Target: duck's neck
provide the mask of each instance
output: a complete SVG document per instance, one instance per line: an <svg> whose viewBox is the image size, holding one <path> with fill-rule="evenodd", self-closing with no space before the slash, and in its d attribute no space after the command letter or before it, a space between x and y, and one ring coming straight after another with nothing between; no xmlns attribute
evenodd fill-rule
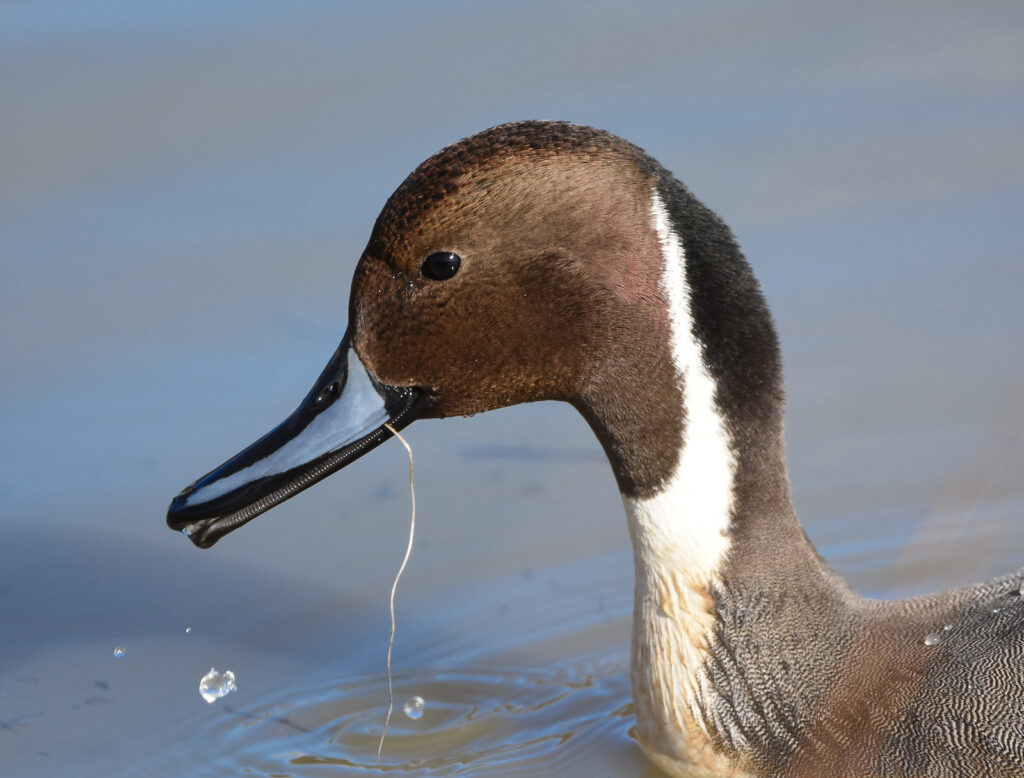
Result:
<svg viewBox="0 0 1024 778"><path fill-rule="evenodd" d="M793 748L791 728L813 715L818 689L794 681L795 666L828 650L830 635L814 637L815 631L843 630L843 612L854 600L840 580L824 565L801 529L791 505L783 442L781 368L773 326L758 286L726 227L676 182L666 178L652 196L651 216L663 270L658 292L669 313L667 325L672 382L650 387L664 400L645 404L643 414L632 416L623 411L621 390L607 403L598 391L582 409L607 450L622 490L634 552L635 592L632 675L639 739L655 760L693 775L746 775ZM614 362L620 388L641 375L663 382L656 363L636 348ZM653 461L667 463L660 473L650 468Z"/></svg>

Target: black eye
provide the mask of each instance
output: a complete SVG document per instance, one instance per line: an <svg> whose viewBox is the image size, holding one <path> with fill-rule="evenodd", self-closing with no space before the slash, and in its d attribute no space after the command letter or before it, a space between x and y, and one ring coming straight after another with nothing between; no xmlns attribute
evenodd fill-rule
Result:
<svg viewBox="0 0 1024 778"><path fill-rule="evenodd" d="M430 254L424 261L420 269L420 276L430 280L446 280L454 276L461 266L461 258L453 252L441 251Z"/></svg>

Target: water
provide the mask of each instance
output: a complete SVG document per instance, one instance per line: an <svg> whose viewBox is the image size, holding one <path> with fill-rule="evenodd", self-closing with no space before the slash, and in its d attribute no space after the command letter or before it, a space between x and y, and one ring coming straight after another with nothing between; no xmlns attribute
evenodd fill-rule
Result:
<svg viewBox="0 0 1024 778"><path fill-rule="evenodd" d="M572 669L550 671L526 668L425 668L412 677L397 677L398 688L422 684L427 673L429 687L436 692L429 720L393 719L378 768L376 754L383 713L379 687L374 681L342 678L323 685L290 689L288 693L262 700L257 710L232 707L190 737L197 743L233 742L238 749L218 762L225 767L241 763L262 774L330 775L348 771L400 769L450 775L469 770L484 775L500 769L542 770L587 759L584 752L595 739L613 742L621 750L631 749L628 730L632 725L628 683L617 667L580 664ZM159 765L159 771L170 770L176 761Z"/></svg>
<svg viewBox="0 0 1024 778"><path fill-rule="evenodd" d="M930 633L925 636L923 641L926 646L933 646L939 644L941 641L941 636L937 633Z"/></svg>
<svg viewBox="0 0 1024 778"><path fill-rule="evenodd" d="M596 584L612 570L628 568L628 560L617 554L550 570L538 570L500 588L500 605L466 591L442 597L426 614L417 607L407 611L396 647L394 692L406 715L392 718L382 750L382 768L444 775L509 771L524 775L543 773L547 770L598 768L605 758L638 774L645 766L631 739L632 716L625 648L629 633L631 596L628 577L610 579L618 591L611 597L593 594ZM211 774L240 765L261 774L324 775L375 769L378 742L388 709L381 640L363 652L352 647L366 642L366 635L356 635L346 644L344 624L319 636L323 648L337 655L306 662L302 678L252 694L247 687L218 704L219 715L197 720L195 711L169 720L168 736L176 743L141 765L153 774L174 774L194 758L195 751L223 742L233 745L210 765ZM557 607L538 606L538 600L560 590L569 598ZM500 641L483 641L480 636L500 634L503 626L513 631Z"/></svg>
<svg viewBox="0 0 1024 778"><path fill-rule="evenodd" d="M0 387L0 612L9 628L0 644L0 773L15 775L344 775L371 770L386 708L387 595L409 531L407 458L391 444L202 553L162 524L168 501L179 489L281 421L304 395L344 333L350 274L381 204L412 167L445 143L502 120L527 117L567 118L608 128L646 147L731 224L762 282L782 337L789 405L787 435L795 502L812 540L858 589L875 597L912 595L1008 572L1024 561L1024 351L1024 230L1022 9L901 4L898 8L689 6L674 3L464 4L247 3L244 16L197 3L179 6L126 0L15 2L0 7L0 350L5 372ZM405 432L417 455L418 539L396 606L395 699L426 699L423 718L394 717L381 764L404 774L658 776L633 744L628 672L632 563L619 495L588 427L567 406L537 405L444 422L417 422ZM235 671L243 686L213 706L196 697L196 680L210 665ZM109 662L116 645L131 646L131 657ZM459 46L422 47L424 35Z"/></svg>
<svg viewBox="0 0 1024 778"><path fill-rule="evenodd" d="M422 718L425 708L425 700L421 697L417 695L407 699L403 706L403 712L410 720L418 720Z"/></svg>
<svg viewBox="0 0 1024 778"><path fill-rule="evenodd" d="M211 703L228 695L237 689L234 672L227 670L219 673L215 668L211 668L209 672L200 680L199 687L200 694L207 703Z"/></svg>
<svg viewBox="0 0 1024 778"><path fill-rule="evenodd" d="M114 648L113 654L115 658L120 658L124 657L126 653L126 649L122 646L118 646Z"/></svg>

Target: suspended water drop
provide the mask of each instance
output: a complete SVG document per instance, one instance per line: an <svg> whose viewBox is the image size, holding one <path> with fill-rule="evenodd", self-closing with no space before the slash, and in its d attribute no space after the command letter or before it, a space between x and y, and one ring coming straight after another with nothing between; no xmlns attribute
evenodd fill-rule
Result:
<svg viewBox="0 0 1024 778"><path fill-rule="evenodd" d="M420 719L423 715L425 707L425 702L423 698L419 696L413 696L408 699L403 706L403 710L405 714L409 719L416 720Z"/></svg>
<svg viewBox="0 0 1024 778"><path fill-rule="evenodd" d="M946 624L943 628L944 631L950 631L953 629L953 625L951 624Z"/></svg>
<svg viewBox="0 0 1024 778"><path fill-rule="evenodd" d="M228 670L221 673L212 668L201 680L199 686L200 694L208 704L236 690L235 677L234 673Z"/></svg>
<svg viewBox="0 0 1024 778"><path fill-rule="evenodd" d="M121 658L125 655L126 651L124 646L116 646L113 652L114 658Z"/></svg>
<svg viewBox="0 0 1024 778"><path fill-rule="evenodd" d="M1000 608L995 608L990 611L994 614L998 614L1002 609Z"/></svg>
<svg viewBox="0 0 1024 778"><path fill-rule="evenodd" d="M936 633L930 633L925 636L924 641L925 646L933 646L939 643L941 639L940 635Z"/></svg>
<svg viewBox="0 0 1024 778"><path fill-rule="evenodd" d="M188 634L192 631L192 629L189 625L185 630L185 633Z"/></svg>

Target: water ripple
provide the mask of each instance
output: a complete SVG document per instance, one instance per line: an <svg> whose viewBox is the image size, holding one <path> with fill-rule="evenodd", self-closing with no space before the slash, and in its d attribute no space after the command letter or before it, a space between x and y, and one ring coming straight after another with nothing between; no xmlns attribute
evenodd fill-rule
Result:
<svg viewBox="0 0 1024 778"><path fill-rule="evenodd" d="M422 717L416 721L399 713L392 718L379 765L376 761L377 746L387 706L381 680L361 678L348 682L297 690L239 709L229 707L204 730L195 733L194 740L221 744L224 756L216 762L218 770L279 776L299 774L309 776L366 772L445 775L491 774L498 769L507 774L555 774L558 765L567 768L596 741L606 746L610 738L628 742L627 732L633 721L627 669L611 661L600 660L567 667L532 670L481 667L421 669L396 676L394 686L397 703L416 694L426 700Z"/></svg>

